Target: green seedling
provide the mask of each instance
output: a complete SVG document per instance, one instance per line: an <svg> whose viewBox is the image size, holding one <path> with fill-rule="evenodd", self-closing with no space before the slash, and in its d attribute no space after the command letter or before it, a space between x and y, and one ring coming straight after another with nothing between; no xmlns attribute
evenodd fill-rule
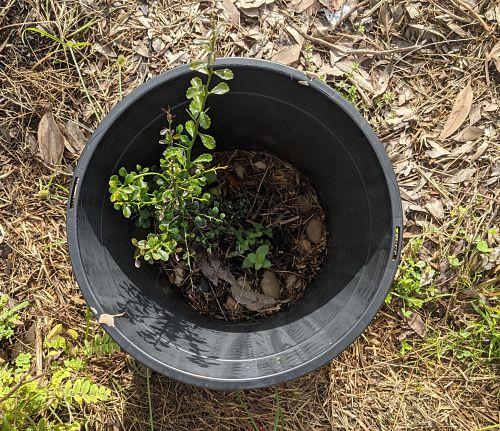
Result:
<svg viewBox="0 0 500 431"><path fill-rule="evenodd" d="M247 255L243 262L243 268L249 268L254 267L255 270L258 270L262 268L266 269L271 267L271 263L266 257L269 252L269 245L265 244L257 248L255 252Z"/></svg>
<svg viewBox="0 0 500 431"><path fill-rule="evenodd" d="M15 327L17 322L19 322L20 316L19 312L24 309L29 305L29 302L27 301L22 302L12 307L7 306L9 298L7 295L0 295L0 341L5 340L9 340L13 336Z"/></svg>
<svg viewBox="0 0 500 431"><path fill-rule="evenodd" d="M215 49L218 32L214 29L210 37L198 40L197 44L203 49L205 56L204 60L193 62L190 68L202 75L193 77L186 92L186 97L190 102L187 111L189 118L184 124L174 124L174 115L168 110L166 111L167 127L162 130L160 144L167 146L159 162L159 167L145 167L137 166L131 171L122 166L117 175L112 176L109 181L110 199L116 210L121 211L124 217L134 219L137 226L145 228L155 227L155 231L149 233L145 239L132 239L133 243L136 247L136 266L143 260L150 263L157 261L167 261L174 256L178 259L186 260L189 266L196 247L201 246L211 251L215 243L225 217L216 198L216 194L208 187L215 182L217 172L222 167L206 167L214 159L210 153L202 153L196 157L192 157L193 146L198 142L208 150L215 149L215 138L206 132L211 126L207 103L209 97L222 95L230 91L227 82L233 78L232 70L215 68ZM221 81L214 85L213 81L216 76Z"/></svg>

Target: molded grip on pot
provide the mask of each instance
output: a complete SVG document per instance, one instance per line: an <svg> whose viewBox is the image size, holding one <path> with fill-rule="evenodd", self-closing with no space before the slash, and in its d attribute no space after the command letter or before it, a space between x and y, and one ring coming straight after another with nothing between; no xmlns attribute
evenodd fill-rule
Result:
<svg viewBox="0 0 500 431"><path fill-rule="evenodd" d="M195 312L156 266L145 265L139 269L134 266L132 238L138 234L133 222L114 210L109 200L108 179L122 167L156 165L163 149L157 142L165 121L162 108L169 105L178 122L187 121L185 91L195 73L186 66L174 69L147 82L128 95L107 115L89 141L78 162L68 204L67 223L69 249L76 279L89 305L97 315L126 313L105 329L124 350L153 370L184 382L208 388L227 390L265 387L296 378L326 363L346 349L367 327L383 303L392 283L401 250L403 221L399 191L393 169L382 145L361 115L329 86L292 68L261 60L228 58L218 60L217 65L233 69L230 93L209 99L211 122L210 134L216 138L218 151L239 149L267 151L293 164L308 177L319 195L327 214L328 251L319 274L306 290L302 298L280 313L254 322L231 323L211 319Z"/></svg>
<svg viewBox="0 0 500 431"><path fill-rule="evenodd" d="M68 209L71 210L75 207L74 206L76 200L76 196L78 192L79 178L78 176L74 176L73 179L70 190L69 196Z"/></svg>

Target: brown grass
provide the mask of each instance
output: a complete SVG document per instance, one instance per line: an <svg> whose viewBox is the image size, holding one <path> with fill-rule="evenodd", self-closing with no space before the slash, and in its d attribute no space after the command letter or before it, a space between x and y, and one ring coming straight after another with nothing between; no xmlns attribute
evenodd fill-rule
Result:
<svg viewBox="0 0 500 431"><path fill-rule="evenodd" d="M272 6L274 17L263 11L260 19L242 16L241 26L229 26L221 43L221 54L270 58L281 45L296 43L285 27L292 24L317 39L311 39L312 57L307 60L303 52L298 66L337 85L342 79L335 74L329 58L341 55L319 39L351 52L342 59L357 62L365 77L380 75L390 62L393 70L388 89L396 99L369 108L364 114L384 143L396 169L403 197L406 222L404 240L423 239L424 245L419 255L438 271L434 280L445 297L435 302L442 315L426 309L421 314L433 336L444 337L451 327L447 316L469 321L468 309L455 295L466 287L476 289L494 305L498 297L499 262L488 262L458 235L487 238L491 247L499 247L499 238L485 233L489 227L498 226L500 146L498 132L499 76L491 61L485 71L485 57L499 40L498 6L492 1L366 2L330 35L316 25L323 15L293 15L288 1L276 0ZM116 2L9 0L0 8L0 231L0 289L17 300L29 299L31 305L24 317L24 333L35 323L38 330L27 347L38 354L40 370L47 364L40 354L41 338L55 322L83 333L85 304L73 277L66 247L64 192L53 187L46 199L38 194L40 185L46 185L55 171L42 162L36 150L36 129L46 103L51 102L57 122L73 119L89 135L98 122L86 97L68 51L60 51L58 44L33 33L25 33L25 44L21 40L22 31L29 26L39 26L60 38L100 43L100 48L83 47L75 51L79 66L96 108L106 113L119 100L117 54L125 55L126 63L122 71L123 94L127 94L150 77L197 56L191 40L207 32L211 2L157 1L146 3L121 0ZM413 353L403 357L399 354L400 339L419 340L397 311L386 306L360 339L332 363L302 378L279 387L245 392L241 396L259 427L272 430L278 392L286 430L466 430L494 429L500 423L499 382L493 367L480 365L470 366L448 356L438 360L417 343ZM251 430L251 423L237 395L193 388L153 374L152 393L155 430ZM115 400L86 412L92 430L148 430L148 407L144 368L122 353L92 361L88 370L95 379L113 389ZM474 107L481 115L475 124L485 130L482 136L471 144L437 138L456 96L471 81ZM67 153L53 181L67 187L76 159ZM348 83L357 87L359 107L375 99L363 83L351 76ZM458 255L465 261L460 269L449 268L448 255ZM81 34L71 34L91 19L96 23ZM437 199L442 206L442 214L428 210ZM467 210L461 215L454 215L460 205ZM419 47L403 51L398 48L415 45ZM97 323L92 322L92 331L99 331ZM364 17L364 33L358 25Z"/></svg>

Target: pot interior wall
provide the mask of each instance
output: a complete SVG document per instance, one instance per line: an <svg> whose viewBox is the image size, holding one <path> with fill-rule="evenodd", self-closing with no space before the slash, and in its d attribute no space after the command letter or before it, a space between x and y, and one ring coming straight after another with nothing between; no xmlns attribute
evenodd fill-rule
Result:
<svg viewBox="0 0 500 431"><path fill-rule="evenodd" d="M209 101L212 125L210 132L217 139L217 150L240 148L267 151L292 163L309 178L319 194L328 216L328 253L319 276L301 299L281 313L253 323L226 323L205 317L192 310L155 266L144 265L139 270L134 267L131 237L142 233L110 205L106 182L121 166L152 165L156 163L163 149L158 143L160 129L166 124L162 109L169 104L179 121L186 120L184 96L190 75L183 74L153 86L132 105L122 109L118 117L92 138L100 140L79 183L77 204L78 215L77 234L81 260L94 297L105 313L127 313L116 321L117 329L129 343L144 351L153 361L182 372L200 375L210 366L210 377L236 379L242 375L255 376L278 375L320 355L332 344L346 345L345 337L356 322L362 319L374 298L388 261L392 259L393 218L386 177L364 133L348 114L319 91L277 72L233 65L235 79L230 82L231 92L223 96L213 96Z"/></svg>

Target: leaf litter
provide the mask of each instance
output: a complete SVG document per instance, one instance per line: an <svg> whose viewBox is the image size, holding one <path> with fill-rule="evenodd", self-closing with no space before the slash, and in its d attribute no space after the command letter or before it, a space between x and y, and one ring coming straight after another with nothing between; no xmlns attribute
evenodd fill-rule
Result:
<svg viewBox="0 0 500 431"><path fill-rule="evenodd" d="M225 259L235 247L235 239L230 236L220 235L217 250L210 253L202 249L195 251L192 270L167 263L162 264L171 281L178 286L190 305L199 312L220 319L234 321L253 319L274 314L300 298L309 284L317 275L326 251L325 215L319 199L307 180L292 165L266 153L239 151L220 152L214 154L214 164L228 167L217 176L222 190L221 205L228 205L228 209L220 208L226 214L240 210L248 222L261 224L265 228L271 228L273 235L269 240L270 251L267 257L272 263L270 270L258 271L251 269L243 269L240 262L244 257ZM306 250L303 246L304 240L310 243ZM179 271L184 275L180 278ZM292 276L295 281L290 283Z"/></svg>

